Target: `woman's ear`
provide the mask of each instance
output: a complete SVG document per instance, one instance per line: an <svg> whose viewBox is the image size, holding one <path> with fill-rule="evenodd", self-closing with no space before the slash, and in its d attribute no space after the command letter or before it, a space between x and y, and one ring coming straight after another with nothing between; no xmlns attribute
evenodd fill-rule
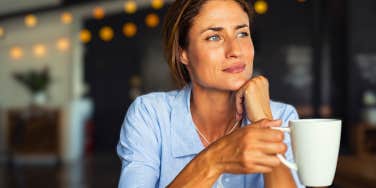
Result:
<svg viewBox="0 0 376 188"><path fill-rule="evenodd" d="M179 48L179 54L180 62L184 64L184 65L188 65L189 64L189 60L187 52L188 51L180 47Z"/></svg>

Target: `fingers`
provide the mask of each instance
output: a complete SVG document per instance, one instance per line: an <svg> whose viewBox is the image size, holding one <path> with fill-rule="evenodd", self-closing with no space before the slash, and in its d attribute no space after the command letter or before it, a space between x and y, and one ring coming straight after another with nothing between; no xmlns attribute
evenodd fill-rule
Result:
<svg viewBox="0 0 376 188"><path fill-rule="evenodd" d="M281 164L280 160L275 156L277 155L268 155L260 153L256 155L254 153L253 156L250 152L249 159L250 160L246 160L241 163L244 168L245 171L250 172L264 173L271 172L273 168L274 168L280 165Z"/></svg>
<svg viewBox="0 0 376 188"><path fill-rule="evenodd" d="M236 110L236 116L237 120L240 120L242 118L243 110L244 93L245 90L243 86L239 91L237 91L235 96Z"/></svg>
<svg viewBox="0 0 376 188"><path fill-rule="evenodd" d="M235 174L255 173L267 173L272 172L272 168L273 169L271 166L267 166L259 164L247 164L237 163L233 163L228 165L228 170L225 170L225 172Z"/></svg>
<svg viewBox="0 0 376 188"><path fill-rule="evenodd" d="M263 146L259 149L265 154L272 154L274 155L279 153L280 154L285 153L287 151L287 147L286 144L285 144L281 142L276 142L278 143L271 143L263 144Z"/></svg>
<svg viewBox="0 0 376 188"><path fill-rule="evenodd" d="M238 121L242 120L243 115L241 114L243 113L236 113L236 120Z"/></svg>
<svg viewBox="0 0 376 188"><path fill-rule="evenodd" d="M284 139L284 134L283 132L278 130L266 129L266 131L265 129L260 137L258 137L260 141L265 142L282 142Z"/></svg>
<svg viewBox="0 0 376 188"><path fill-rule="evenodd" d="M266 123L268 127L278 127L282 125L282 120L278 120L280 119L276 120L273 120Z"/></svg>
<svg viewBox="0 0 376 188"><path fill-rule="evenodd" d="M224 149L220 151L228 151L224 162L226 165L225 171L229 173L267 173L272 171L274 167L279 166L281 162L276 156L276 154L284 154L287 150L287 145L283 143L283 137L284 133L280 131L267 128L260 128L249 126L249 129L243 129L230 136L236 137L238 142L235 144L230 144L235 142L232 142L224 145L227 147L230 147L230 150Z"/></svg>
<svg viewBox="0 0 376 188"><path fill-rule="evenodd" d="M253 170L257 173L268 173L272 172L272 169L274 168L267 166L261 165L258 165L254 166Z"/></svg>
<svg viewBox="0 0 376 188"><path fill-rule="evenodd" d="M256 163L258 165L267 167L272 168L279 166L281 163L279 159L274 155L265 155L264 157L260 158L259 159Z"/></svg>
<svg viewBox="0 0 376 188"><path fill-rule="evenodd" d="M266 154L271 154L284 153L287 151L287 147L285 143L283 142L284 138L284 133L280 131L276 130L266 129L261 129L257 130L250 130L255 132L253 133L255 134L249 134L243 141L242 145L244 145L244 149L250 151L257 151Z"/></svg>
<svg viewBox="0 0 376 188"><path fill-rule="evenodd" d="M266 128L273 127L277 127L281 126L282 122L282 120L273 120L263 119L259 121L258 121L252 124L255 124L251 126L255 126L259 128Z"/></svg>
<svg viewBox="0 0 376 188"><path fill-rule="evenodd" d="M266 119L262 120L261 121L257 127L264 128L266 128L263 132L262 136L260 138L261 141L270 142L282 142L284 138L284 134L283 132L279 130L272 129L269 127L280 127L282 123L282 120L264 120ZM257 122L256 124L258 124Z"/></svg>
<svg viewBox="0 0 376 188"><path fill-rule="evenodd" d="M259 121L249 126L244 127L243 130L244 130L246 135L245 140L247 142L252 139L256 139L262 142L282 142L284 138L284 134L283 132L279 130L272 129L269 127L279 127L283 121L279 120L268 120L264 119L264 120Z"/></svg>
<svg viewBox="0 0 376 188"><path fill-rule="evenodd" d="M248 118L253 121L258 120L264 117L271 117L269 90L269 86L268 81L265 77L261 76L256 76L251 79L247 82L235 93L236 115L237 120L240 120L246 108Z"/></svg>

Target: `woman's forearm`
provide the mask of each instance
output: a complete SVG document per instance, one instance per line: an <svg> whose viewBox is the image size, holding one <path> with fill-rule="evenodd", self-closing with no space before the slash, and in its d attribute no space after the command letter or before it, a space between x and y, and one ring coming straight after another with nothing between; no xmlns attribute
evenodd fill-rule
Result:
<svg viewBox="0 0 376 188"><path fill-rule="evenodd" d="M178 175L171 184L166 187L171 188L194 188L198 187L203 188L210 188L215 182L218 178L220 176L221 172L215 163L214 157L210 152L204 150L191 161Z"/></svg>
<svg viewBox="0 0 376 188"><path fill-rule="evenodd" d="M264 176L265 188L295 188L296 186L295 182L289 169L282 164L281 165L273 169L273 171L269 173L264 174Z"/></svg>

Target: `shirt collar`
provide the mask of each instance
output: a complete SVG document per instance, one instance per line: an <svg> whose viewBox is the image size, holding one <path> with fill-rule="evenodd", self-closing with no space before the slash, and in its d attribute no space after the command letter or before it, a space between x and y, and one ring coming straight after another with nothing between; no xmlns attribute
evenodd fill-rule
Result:
<svg viewBox="0 0 376 188"><path fill-rule="evenodd" d="M190 108L190 101L192 86L189 84L179 91L174 101L172 106L171 119L172 153L174 157L181 157L189 155L195 155L205 148L204 147L195 129L195 126L192 119Z"/></svg>
<svg viewBox="0 0 376 188"><path fill-rule="evenodd" d="M171 119L171 126L172 144L171 142L172 149L172 153L174 157L181 157L189 155L193 155L197 154L204 149L204 147L195 128L191 114L190 107L190 100L192 88L191 84L188 84L182 89L178 92L172 106ZM251 123L247 118L243 118L241 125L241 127L248 125Z"/></svg>

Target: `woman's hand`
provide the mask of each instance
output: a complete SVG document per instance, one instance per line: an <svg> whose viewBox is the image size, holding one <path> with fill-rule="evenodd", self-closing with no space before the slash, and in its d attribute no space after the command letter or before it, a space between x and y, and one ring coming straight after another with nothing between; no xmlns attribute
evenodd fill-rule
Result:
<svg viewBox="0 0 376 188"><path fill-rule="evenodd" d="M242 116L245 106L247 116L250 121L254 122L258 121L262 119L273 119L270 104L269 89L269 85L268 80L262 76L258 76L253 78L246 83L237 91L235 100L236 100L237 119L240 120Z"/></svg>
<svg viewBox="0 0 376 188"><path fill-rule="evenodd" d="M210 161L217 163L213 166L218 167L220 172L225 173L266 173L271 172L273 168L280 165L280 161L276 156L277 153L286 153L287 147L283 142L283 138L284 134L280 131L271 129L269 127L281 126L281 120L269 120L265 119L254 123L250 126L246 126L222 138L207 148L207 151Z"/></svg>
<svg viewBox="0 0 376 188"><path fill-rule="evenodd" d="M168 187L211 187L222 173L242 174L255 173L270 173L275 167L280 166L280 162L276 155L278 153L285 153L288 147L282 142L284 134L280 131L271 129L269 127L281 126L281 120L269 120L265 119L254 123L252 125L243 127L226 136L223 137L212 144L200 153L185 167Z"/></svg>
<svg viewBox="0 0 376 188"><path fill-rule="evenodd" d="M245 106L246 115L251 122L255 122L265 118L266 119L272 120L273 118L270 105L269 88L269 84L267 79L262 76L258 76L248 81L236 94L236 99L237 119L242 119L243 111ZM279 165L279 160L273 155L269 153L266 153L269 158L265 158L264 164L268 161L269 168L263 168L267 170L271 170L271 167L275 167L272 172L260 172L265 174L264 175L265 188L276 188L274 187L283 188L287 187L290 188L296 187L294 180L288 168L282 165ZM265 133L264 138L269 137ZM287 148L285 145L284 154ZM275 166L269 166L274 164Z"/></svg>

